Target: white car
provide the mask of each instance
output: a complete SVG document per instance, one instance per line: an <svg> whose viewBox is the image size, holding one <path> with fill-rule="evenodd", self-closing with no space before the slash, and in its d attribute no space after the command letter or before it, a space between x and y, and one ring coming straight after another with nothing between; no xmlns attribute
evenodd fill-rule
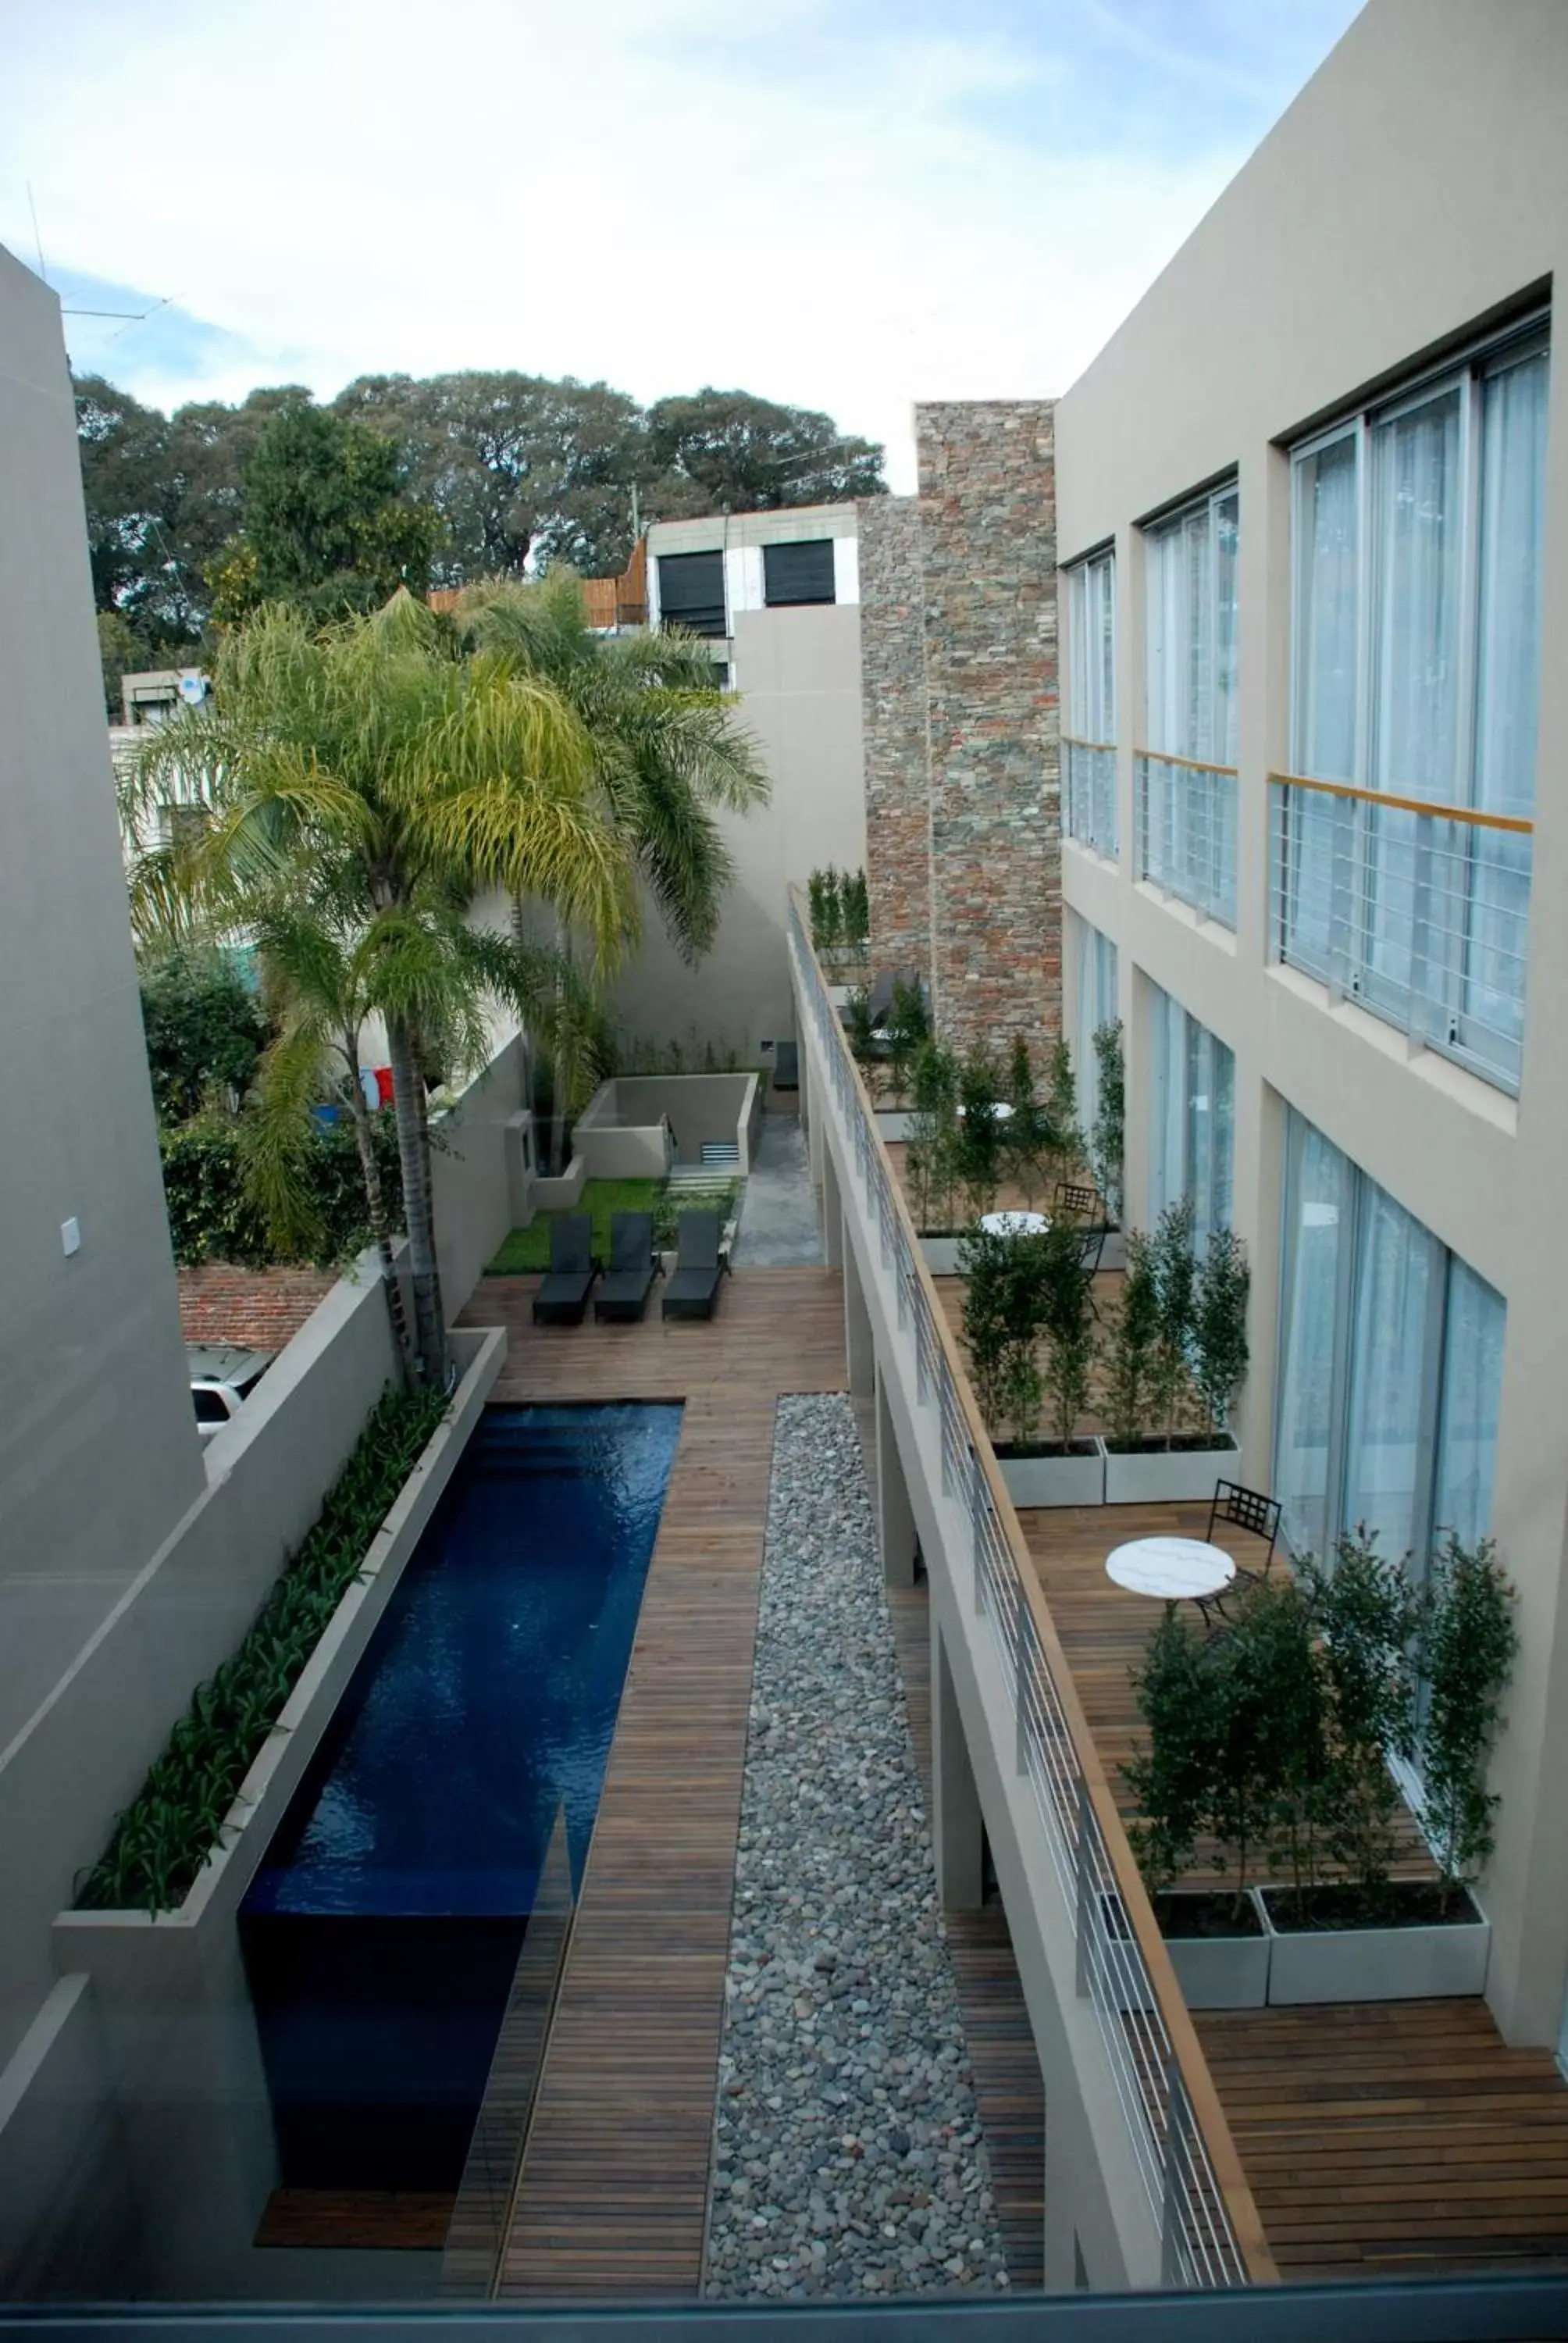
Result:
<svg viewBox="0 0 1568 2343"><path fill-rule="evenodd" d="M230 1345L189 1345L187 1351L192 1393L200 1437L205 1443L231 1421L276 1356L276 1353L244 1349Z"/></svg>

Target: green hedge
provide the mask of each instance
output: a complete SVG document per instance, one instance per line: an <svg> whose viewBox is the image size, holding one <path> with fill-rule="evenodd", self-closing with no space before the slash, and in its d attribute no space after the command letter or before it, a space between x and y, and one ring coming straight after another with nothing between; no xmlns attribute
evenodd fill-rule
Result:
<svg viewBox="0 0 1568 2343"><path fill-rule="evenodd" d="M230 1119L201 1118L160 1132L160 1144L166 1210L176 1262L185 1267L215 1261L247 1267L266 1267L285 1259L270 1243L264 1222L246 1196L236 1124ZM346 1112L336 1124L314 1133L308 1144L308 1181L324 1233L317 1264L327 1268L351 1257L368 1242L367 1214L352 1123ZM372 1121L387 1209L395 1227L401 1227L401 1188L394 1117L384 1110Z"/></svg>
<svg viewBox="0 0 1568 2343"><path fill-rule="evenodd" d="M347 1589L358 1573L369 1545L447 1408L438 1393L406 1393L388 1388L374 1409L318 1519L279 1577L237 1650L196 1693L132 1805L119 1815L106 1852L79 1885L79 1908L169 1910L182 1900L217 1842L236 1795Z"/></svg>

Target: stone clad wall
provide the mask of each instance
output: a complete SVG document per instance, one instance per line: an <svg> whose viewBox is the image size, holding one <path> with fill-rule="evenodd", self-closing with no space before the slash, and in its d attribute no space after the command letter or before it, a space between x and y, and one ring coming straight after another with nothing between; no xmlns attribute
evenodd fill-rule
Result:
<svg viewBox="0 0 1568 2343"><path fill-rule="evenodd" d="M920 516L915 497L865 498L858 507L862 623L862 712L867 836L867 870L875 963L879 968L931 976L930 840Z"/></svg>
<svg viewBox="0 0 1568 2343"><path fill-rule="evenodd" d="M860 508L865 767L873 965L880 970L917 966L930 980L939 1030L960 1047L985 1038L1001 1047L1019 1031L1036 1048L1060 1031L1061 1009L1056 533L1051 402L938 403L916 407L919 496L864 503Z"/></svg>
<svg viewBox="0 0 1568 2343"><path fill-rule="evenodd" d="M939 1029L954 1042L1055 1035L1060 1022L1060 907L1055 501L1051 402L938 403L916 408L924 599L934 989Z"/></svg>

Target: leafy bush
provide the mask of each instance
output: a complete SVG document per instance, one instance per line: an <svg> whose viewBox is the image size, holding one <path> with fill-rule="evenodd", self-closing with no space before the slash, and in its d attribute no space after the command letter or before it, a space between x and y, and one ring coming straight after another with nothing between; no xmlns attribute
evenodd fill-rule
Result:
<svg viewBox="0 0 1568 2343"><path fill-rule="evenodd" d="M1428 1692L1420 1733L1422 1822L1438 1860L1443 1909L1456 1891L1478 1875L1493 1851L1496 1797L1486 1787L1486 1767L1518 1642L1513 1613L1515 1595L1488 1540L1468 1549L1452 1534L1433 1560L1424 1595L1422 1655Z"/></svg>
<svg viewBox="0 0 1568 2343"><path fill-rule="evenodd" d="M1232 1400L1250 1363L1246 1323L1251 1274L1241 1241L1228 1228L1211 1232L1204 1254L1197 1264L1192 1319L1193 1380L1205 1412L1211 1442L1226 1430Z"/></svg>
<svg viewBox="0 0 1568 2343"><path fill-rule="evenodd" d="M230 957L219 950L174 950L145 967L141 981L142 1012L155 1102L160 1123L170 1125L185 1122L226 1091L242 1098L251 1082L268 1037L267 1019Z"/></svg>
<svg viewBox="0 0 1568 2343"><path fill-rule="evenodd" d="M933 1035L928 1037L916 1052L911 1073L911 1120L905 1160L920 1232L946 1228L950 1219L960 1127L956 1113L959 1075L954 1053Z"/></svg>
<svg viewBox="0 0 1568 2343"><path fill-rule="evenodd" d="M1133 1450L1144 1435L1151 1413L1156 1354L1160 1333L1160 1313L1148 1237L1137 1231L1128 1233L1124 1268L1118 1302L1110 1326L1105 1388L1105 1414L1112 1442L1122 1450Z"/></svg>
<svg viewBox="0 0 1568 2343"><path fill-rule="evenodd" d="M1119 1222L1122 1212L1125 1112L1125 1074L1122 1030L1119 1020L1098 1028L1091 1038L1098 1071L1098 1107L1090 1140L1091 1168L1111 1222Z"/></svg>
<svg viewBox="0 0 1568 2343"><path fill-rule="evenodd" d="M279 1261L261 1215L246 1193L239 1121L213 1114L162 1131L160 1143L166 1212L176 1262L184 1267L219 1261L244 1267L265 1267ZM329 1266L351 1257L369 1241L363 1181L351 1124L347 1116L312 1134L305 1157L310 1206L323 1232L317 1265ZM401 1182L394 1120L390 1112L379 1112L371 1122L387 1209L401 1227Z"/></svg>
<svg viewBox="0 0 1568 2343"><path fill-rule="evenodd" d="M447 1408L443 1394L426 1391L406 1393L388 1389L376 1405L318 1519L276 1583L236 1652L195 1694L132 1805L117 1817L110 1845L80 1885L77 1901L81 1908L168 1910L179 1904L220 1840L234 1799L346 1591L358 1574L369 1544Z"/></svg>

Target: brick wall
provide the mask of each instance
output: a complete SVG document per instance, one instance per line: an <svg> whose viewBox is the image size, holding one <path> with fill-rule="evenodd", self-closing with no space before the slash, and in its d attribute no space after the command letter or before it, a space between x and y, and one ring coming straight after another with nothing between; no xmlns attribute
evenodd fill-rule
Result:
<svg viewBox="0 0 1568 2343"><path fill-rule="evenodd" d="M179 1314L186 1343L226 1344L261 1350L280 1350L292 1339L337 1281L334 1272L292 1268L256 1271L219 1264L206 1264L177 1272Z"/></svg>
<svg viewBox="0 0 1568 2343"><path fill-rule="evenodd" d="M920 517L916 498L886 498L862 499L858 508L862 631L862 718L867 829L867 858L873 958L878 968L931 974L930 823L928 785Z"/></svg>
<svg viewBox="0 0 1568 2343"><path fill-rule="evenodd" d="M1060 1030L1060 937L1056 548L1051 402L940 403L916 407L919 496L861 505L863 708L873 963L880 970L917 963L930 978L939 1030L960 1047L983 1038L1001 1047L1018 1031L1037 1046Z"/></svg>

